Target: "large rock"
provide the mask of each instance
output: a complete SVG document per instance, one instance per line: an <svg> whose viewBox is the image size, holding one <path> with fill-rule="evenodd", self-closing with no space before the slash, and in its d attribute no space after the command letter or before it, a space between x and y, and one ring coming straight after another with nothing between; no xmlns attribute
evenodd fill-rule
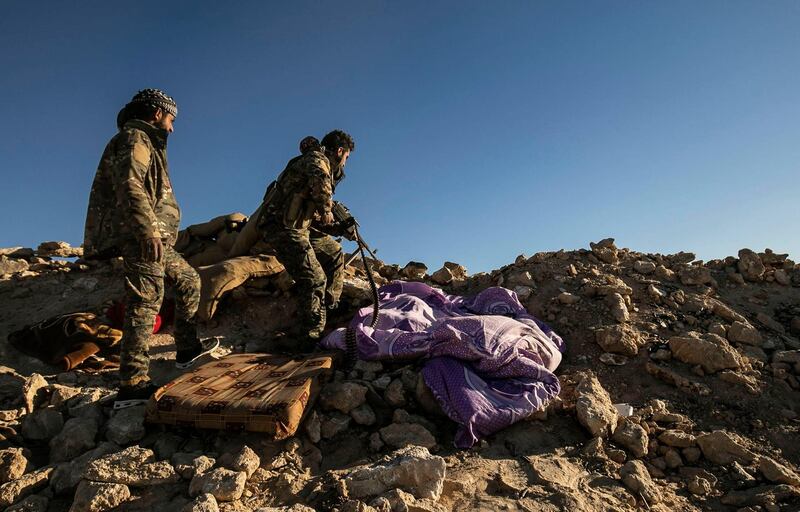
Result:
<svg viewBox="0 0 800 512"><path fill-rule="evenodd" d="M349 413L353 409L363 404L366 400L367 387L353 382L334 382L325 386L322 390L319 396L319 402L323 409L328 410L337 410L345 414Z"/></svg>
<svg viewBox="0 0 800 512"><path fill-rule="evenodd" d="M49 242L44 242L39 245L36 251L37 255L41 257L83 257L83 247L71 247L69 243L62 241L47 241Z"/></svg>
<svg viewBox="0 0 800 512"><path fill-rule="evenodd" d="M195 498L195 500L186 505L180 512L219 512L219 507L216 499L212 494L206 493Z"/></svg>
<svg viewBox="0 0 800 512"><path fill-rule="evenodd" d="M620 474L625 485L629 489L635 494L640 494L650 504L655 504L661 502L661 495L659 489L653 482L643 462L637 460L633 460L627 462L620 470Z"/></svg>
<svg viewBox="0 0 800 512"><path fill-rule="evenodd" d="M437 284L442 285L446 285L450 284L453 280L453 275L450 270L446 267L442 267L431 275L431 281Z"/></svg>
<svg viewBox="0 0 800 512"><path fill-rule="evenodd" d="M602 262L610 264L617 264L619 261L618 254L618 250L614 243L614 238L607 238L595 243L590 241L590 247L593 254Z"/></svg>
<svg viewBox="0 0 800 512"><path fill-rule="evenodd" d="M135 487L140 487L177 482L180 478L170 464L165 461L155 462L154 451L136 446L132 446L124 450L97 459L88 464L84 477L90 480L100 482L124 484Z"/></svg>
<svg viewBox="0 0 800 512"><path fill-rule="evenodd" d="M698 436L696 441L706 458L713 463L720 465L726 465L735 462L747 465L753 462L756 457L754 453L742 446L738 440L731 434L725 431L719 430L710 433Z"/></svg>
<svg viewBox="0 0 800 512"><path fill-rule="evenodd" d="M696 445L696 439L694 435L680 430L666 430L658 436L658 440L665 445L678 448L687 448Z"/></svg>
<svg viewBox="0 0 800 512"><path fill-rule="evenodd" d="M7 507L28 495L34 493L47 486L50 475L52 471L52 467L46 467L32 473L28 473L17 479L6 483L0 486L0 507Z"/></svg>
<svg viewBox="0 0 800 512"><path fill-rule="evenodd" d="M224 454L219 460L221 466L236 472L241 471L245 472L249 479L260 466L261 462L259 457L252 449L245 445L237 451L229 454Z"/></svg>
<svg viewBox="0 0 800 512"><path fill-rule="evenodd" d="M6 512L48 512L49 499L45 496L32 494L17 502L6 510Z"/></svg>
<svg viewBox="0 0 800 512"><path fill-rule="evenodd" d="M759 469L766 479L772 482L796 486L800 486L800 476L796 473L786 466L779 463L773 459L768 457L761 457L758 462Z"/></svg>
<svg viewBox="0 0 800 512"><path fill-rule="evenodd" d="M192 480L190 484L189 491L190 496L195 497L201 494L210 494L214 496L216 500L225 502L238 500L244 492L245 486L247 479L247 474L243 471L233 471L223 468L218 468L211 471L197 475Z"/></svg>
<svg viewBox="0 0 800 512"><path fill-rule="evenodd" d="M6 256L0 255L0 275L7 274L12 274L28 270L29 266L28 262L23 259L11 258Z"/></svg>
<svg viewBox="0 0 800 512"><path fill-rule="evenodd" d="M643 260L639 260L634 263L634 270L642 274L647 275L652 274L656 269L656 264L650 261Z"/></svg>
<svg viewBox="0 0 800 512"><path fill-rule="evenodd" d="M67 463L59 464L53 472L50 478L50 486L56 494L64 493L73 489L79 484L90 462L103 456L118 451L119 447L113 443L103 442L91 451L87 452Z"/></svg>
<svg viewBox="0 0 800 512"><path fill-rule="evenodd" d="M424 279L427 272L428 268L425 264L420 262L410 261L401 271L402 276L409 280L414 280L418 281Z"/></svg>
<svg viewBox="0 0 800 512"><path fill-rule="evenodd" d="M144 425L146 410L146 406L135 406L116 411L106 425L105 437L109 440L119 445L123 446L142 439L146 433Z"/></svg>
<svg viewBox="0 0 800 512"><path fill-rule="evenodd" d="M618 413L608 394L593 373L585 373L577 388L576 410L578 421L588 430L592 437L608 437L616 427L618 418Z"/></svg>
<svg viewBox="0 0 800 512"><path fill-rule="evenodd" d="M215 459L195 453L188 453L178 452L172 455L171 461L177 473L185 480L191 480L195 475L203 473L212 468L216 463Z"/></svg>
<svg viewBox="0 0 800 512"><path fill-rule="evenodd" d="M595 330L595 339L604 351L631 356L635 356L643 342L639 333L635 328L627 324L621 324Z"/></svg>
<svg viewBox="0 0 800 512"><path fill-rule="evenodd" d="M60 462L70 460L95 447L95 437L98 430L95 420L84 418L71 418L66 422L62 431L50 440L50 458L52 462Z"/></svg>
<svg viewBox="0 0 800 512"><path fill-rule="evenodd" d="M734 342L757 346L763 345L763 338L756 328L745 322L735 321L728 329L727 336L729 341Z"/></svg>
<svg viewBox="0 0 800 512"><path fill-rule="evenodd" d="M613 318L618 322L623 323L630 321L630 316L624 298L618 293L614 293L607 296L606 297L605 301Z"/></svg>
<svg viewBox="0 0 800 512"><path fill-rule="evenodd" d="M637 458L645 456L648 452L648 436L646 431L638 424L625 419L621 421L614 432L612 439L624 447Z"/></svg>
<svg viewBox="0 0 800 512"><path fill-rule="evenodd" d="M55 409L51 408L38 409L32 413L25 416L22 423L22 435L26 440L39 441L48 441L58 434L62 429L64 425L63 415Z"/></svg>
<svg viewBox="0 0 800 512"><path fill-rule="evenodd" d="M70 512L102 512L111 510L130 498L130 490L126 485L95 482L82 480L78 486Z"/></svg>
<svg viewBox="0 0 800 512"><path fill-rule="evenodd" d="M730 491L719 500L723 504L738 507L775 505L783 501L800 497L800 490L785 484L778 485L768 485L753 487L749 489ZM760 510L755 507L748 510ZM783 510L774 508L767 510Z"/></svg>
<svg viewBox="0 0 800 512"><path fill-rule="evenodd" d="M741 367L743 363L741 356L727 341L718 335L709 333L704 335L702 339L694 337L674 337L669 339L669 345L674 357L683 362L693 365L700 365L706 373L713 373L725 369L733 369Z"/></svg>
<svg viewBox="0 0 800 512"><path fill-rule="evenodd" d="M337 472L344 482L349 497L357 499L380 495L390 490L398 488L410 493L419 498L429 498L437 501L441 495L446 471L446 463L442 457L431 455L425 447L413 446L398 450L371 464Z"/></svg>
<svg viewBox="0 0 800 512"><path fill-rule="evenodd" d="M9 448L0 450L0 484L4 484L7 482L20 478L25 472L28 466L28 461L22 448Z"/></svg>
<svg viewBox="0 0 800 512"><path fill-rule="evenodd" d="M433 448L436 444L436 439L423 425L407 423L402 424L398 423L393 423L381 429L380 430L380 435L383 441L389 446L393 448L401 448L405 446L412 445L421 446L427 448Z"/></svg>
<svg viewBox="0 0 800 512"><path fill-rule="evenodd" d="M759 281L762 279L765 272L765 267L759 255L750 249L745 248L740 250L738 253L739 259L737 266L739 271L745 280L753 282Z"/></svg>
<svg viewBox="0 0 800 512"><path fill-rule="evenodd" d="M48 387L48 383L44 377L37 373L32 373L25 381L22 388L22 395L26 410L29 413L33 412L40 401L41 392Z"/></svg>

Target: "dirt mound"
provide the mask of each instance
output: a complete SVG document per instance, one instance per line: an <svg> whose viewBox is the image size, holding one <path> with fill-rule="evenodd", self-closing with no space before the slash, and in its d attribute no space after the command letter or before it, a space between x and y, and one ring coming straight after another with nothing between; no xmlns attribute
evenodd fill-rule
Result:
<svg viewBox="0 0 800 512"><path fill-rule="evenodd" d="M534 254L490 273L469 275L463 266L449 262L429 275L426 265L414 261L404 266L372 262L378 281L420 280L462 296L496 285L512 289L530 312L551 325L565 340L568 348L558 372L563 391L547 408L464 451L453 448L455 425L439 411L416 366L360 361L350 373L336 372L296 437L279 443L257 435L166 428L145 424L142 407L113 413L114 372L60 372L2 343L0 377L0 505L11 510L140 510L339 510L343 511L396 510L664 510L800 510L799 444L800 384L800 269L787 255L743 249L737 256L702 263L692 253L647 254L619 248L611 238L581 250ZM0 249L0 336L50 316L75 311L104 311L107 304L123 295L118 262L93 263L80 260L80 250L61 243L44 243L37 249ZM224 335L224 352L277 351L273 335L291 324L295 309L289 278L278 276L251 279L224 297L203 335ZM371 299L363 267L349 266L342 305L328 322L331 328L342 326ZM174 377L172 336L167 332L153 336L153 375L160 384Z"/></svg>

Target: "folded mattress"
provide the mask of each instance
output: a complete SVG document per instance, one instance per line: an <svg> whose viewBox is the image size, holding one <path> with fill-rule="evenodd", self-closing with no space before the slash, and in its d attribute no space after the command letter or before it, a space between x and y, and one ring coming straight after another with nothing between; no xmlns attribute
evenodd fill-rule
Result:
<svg viewBox="0 0 800 512"><path fill-rule="evenodd" d="M147 418L149 422L206 429L259 432L271 435L276 439L284 439L294 434L316 398L321 384L329 378L333 363L333 354L315 354L296 357L261 354L233 354L205 364L159 388L148 405Z"/></svg>

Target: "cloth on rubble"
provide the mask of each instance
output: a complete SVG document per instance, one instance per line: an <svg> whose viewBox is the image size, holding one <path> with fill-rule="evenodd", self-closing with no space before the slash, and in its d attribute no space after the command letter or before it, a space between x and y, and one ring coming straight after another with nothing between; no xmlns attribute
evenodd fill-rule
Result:
<svg viewBox="0 0 800 512"><path fill-rule="evenodd" d="M103 360L94 356L116 346L122 336L122 332L105 324L92 313L79 312L57 316L23 328L8 335L8 342L19 351L56 366L63 371L68 371L82 365L91 367L95 369L117 367L116 358Z"/></svg>
<svg viewBox="0 0 800 512"><path fill-rule="evenodd" d="M528 313L513 291L499 287L489 288L472 297L448 295L423 283L396 281L379 289L381 313L375 329L369 327L373 310L371 306L359 310L349 327L355 330L358 355L360 359L394 361L425 360L422 375L426 383L447 415L460 425L454 442L458 447L470 447L483 438L533 414L559 393L561 385L553 372L561 361L565 343L551 328ZM345 329L339 329L330 333L322 342L323 348L346 350Z"/></svg>
<svg viewBox="0 0 800 512"><path fill-rule="evenodd" d="M257 256L243 256L234 258L212 265L197 268L201 281L201 291L200 302L197 313L197 319L201 321L207 321L212 318L223 295L237 287L252 277L264 277L274 275L281 272L285 269L274 256L265 255Z"/></svg>

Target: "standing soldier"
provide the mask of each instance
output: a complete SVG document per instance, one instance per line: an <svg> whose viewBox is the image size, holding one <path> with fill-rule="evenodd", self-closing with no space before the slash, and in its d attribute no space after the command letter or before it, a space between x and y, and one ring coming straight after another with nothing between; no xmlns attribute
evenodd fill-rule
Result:
<svg viewBox="0 0 800 512"><path fill-rule="evenodd" d="M258 226L262 238L274 249L276 256L294 280L298 310L298 323L288 334L309 349L320 338L326 322L326 309L335 309L342 291L344 260L340 244L314 227L330 225L334 221L332 196L336 186L344 176L343 170L354 144L352 136L340 130L334 130L326 135L320 144L311 136L301 142L301 154L289 161L285 169L266 191Z"/></svg>
<svg viewBox="0 0 800 512"><path fill-rule="evenodd" d="M194 317L199 303L200 280L198 275L173 248L180 220L180 211L173 192L168 172L166 149L167 135L172 132L178 109L173 99L157 89L144 89L136 94L117 116L119 131L106 146L94 179L90 196L85 229L84 251L88 258L123 257L127 304L121 345L120 388L114 408L128 407L147 401L156 388L150 381L148 374L149 364L148 341L163 298L165 275L174 283L176 302L175 340L177 349L176 367L183 369L191 367L201 356L210 352L219 342L207 348L199 341Z"/></svg>

